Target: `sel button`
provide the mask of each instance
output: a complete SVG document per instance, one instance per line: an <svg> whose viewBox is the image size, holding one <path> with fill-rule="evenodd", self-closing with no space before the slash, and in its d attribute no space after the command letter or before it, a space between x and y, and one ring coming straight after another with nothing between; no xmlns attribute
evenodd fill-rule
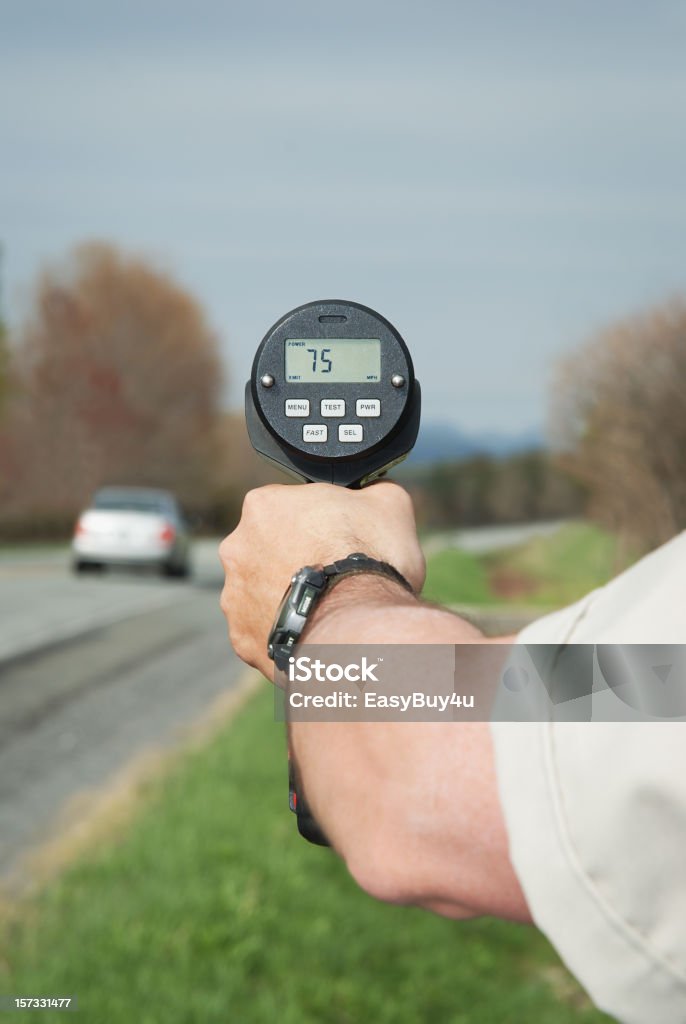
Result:
<svg viewBox="0 0 686 1024"><path fill-rule="evenodd" d="M363 428L361 424L350 424L348 425L339 425L338 432L338 436L339 442L354 443L363 441Z"/></svg>
<svg viewBox="0 0 686 1024"><path fill-rule="evenodd" d="M311 443L321 443L327 441L328 429L326 425L320 424L307 424L303 426L303 441Z"/></svg>

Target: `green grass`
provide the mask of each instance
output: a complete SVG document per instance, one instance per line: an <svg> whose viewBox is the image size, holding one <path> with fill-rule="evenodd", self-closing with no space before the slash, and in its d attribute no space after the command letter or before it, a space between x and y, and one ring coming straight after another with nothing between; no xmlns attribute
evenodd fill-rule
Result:
<svg viewBox="0 0 686 1024"><path fill-rule="evenodd" d="M427 574L423 597L427 600L443 604L472 604L477 605L493 603L494 597L490 584L488 572L482 560L476 556L457 549L448 549L431 555L427 560Z"/></svg>
<svg viewBox="0 0 686 1024"><path fill-rule="evenodd" d="M224 733L204 750L188 756L166 780L153 786L144 812L124 837L75 867L22 912L20 923L5 927L0 942L0 992L75 996L79 999L80 1019L92 1024L174 1024L183 1022L261 1024L416 1024L427 1020L439 1024L589 1024L607 1019L587 1007L545 940L535 930L490 920L462 923L446 921L418 911L378 904L358 891L335 856L301 841L286 806L283 731L274 723L271 693L265 689ZM44 1022L58 1018L51 1011L22 1014L22 1019Z"/></svg>
<svg viewBox="0 0 686 1024"><path fill-rule="evenodd" d="M0 542L0 556L9 555L21 557L26 556L60 553L69 551L69 545L68 541L21 541L11 542L4 540Z"/></svg>
<svg viewBox="0 0 686 1024"><path fill-rule="evenodd" d="M427 560L427 579L424 595L427 599L448 604L511 604L559 607L577 600L610 579L631 561L631 554L623 549L616 537L591 523L578 522L566 524L553 534L535 538L519 547L478 556L451 549L435 553Z"/></svg>
<svg viewBox="0 0 686 1024"><path fill-rule="evenodd" d="M496 574L508 574L515 579L520 578L526 582L526 600L530 603L552 606L560 606L576 601L592 590L604 584L629 564L632 558L614 535L591 523L578 522L567 524L551 535L534 539L518 548L484 557L484 564L490 574L492 583Z"/></svg>

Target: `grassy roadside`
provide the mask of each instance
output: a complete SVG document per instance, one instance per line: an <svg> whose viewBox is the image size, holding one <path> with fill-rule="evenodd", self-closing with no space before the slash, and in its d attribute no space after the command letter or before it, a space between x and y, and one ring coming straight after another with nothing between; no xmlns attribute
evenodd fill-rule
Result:
<svg viewBox="0 0 686 1024"><path fill-rule="evenodd" d="M377 904L358 891L334 856L300 841L285 804L284 737L273 721L271 694L265 689L211 745L187 757L167 779L152 786L145 812L120 842L107 845L72 869L23 910L0 934L0 991L31 994L70 994L78 997L82 1020L106 1024L240 1021L244 1024L368 1024L416 1024L417 1020L457 1024L572 1024L590 1024L608 1019L590 1009L544 939L532 929L491 921L455 923L410 910ZM57 1019L50 1011L24 1015L30 1021Z"/></svg>
<svg viewBox="0 0 686 1024"><path fill-rule="evenodd" d="M20 558L59 554L68 554L70 550L70 545L68 541L24 541L13 543L3 540L0 544L0 557L10 556L14 558Z"/></svg>
<svg viewBox="0 0 686 1024"><path fill-rule="evenodd" d="M437 552L427 560L427 580L423 595L429 600L449 604L471 604L475 605L512 603L548 608L559 607L577 600L593 589L604 584L632 561L631 554L623 549L616 537L591 523L568 523L552 535L535 538L519 547L477 556L453 549Z"/></svg>

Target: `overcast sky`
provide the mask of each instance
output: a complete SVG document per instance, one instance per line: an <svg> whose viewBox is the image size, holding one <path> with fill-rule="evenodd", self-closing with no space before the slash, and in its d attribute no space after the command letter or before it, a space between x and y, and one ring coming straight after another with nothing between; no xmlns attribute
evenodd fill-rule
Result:
<svg viewBox="0 0 686 1024"><path fill-rule="evenodd" d="M371 305L392 320L406 338L424 388L426 418L446 420L468 430L518 432L544 423L550 370L556 358L604 324L684 288L686 280L686 4L679 2L609 0L527 3L347 0L343 5L317 0L259 0L245 3L165 0L3 0L0 41L0 239L4 247L3 306L12 324L20 320L28 289L39 268L83 239L103 238L148 255L196 293L221 337L233 380L228 398L237 406L256 346L270 324L291 307L315 298L347 297Z"/></svg>

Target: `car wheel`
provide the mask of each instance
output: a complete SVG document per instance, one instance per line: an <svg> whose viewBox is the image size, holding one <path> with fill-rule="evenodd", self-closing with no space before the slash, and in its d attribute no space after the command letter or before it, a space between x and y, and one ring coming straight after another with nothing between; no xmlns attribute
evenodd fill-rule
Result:
<svg viewBox="0 0 686 1024"><path fill-rule="evenodd" d="M190 566L188 562L184 562L179 564L169 563L164 563L162 568L164 576L168 578L187 579L190 575Z"/></svg>
<svg viewBox="0 0 686 1024"><path fill-rule="evenodd" d="M105 571L105 566L103 563L83 560L77 560L71 565L75 574L80 575L88 573L101 573Z"/></svg>

